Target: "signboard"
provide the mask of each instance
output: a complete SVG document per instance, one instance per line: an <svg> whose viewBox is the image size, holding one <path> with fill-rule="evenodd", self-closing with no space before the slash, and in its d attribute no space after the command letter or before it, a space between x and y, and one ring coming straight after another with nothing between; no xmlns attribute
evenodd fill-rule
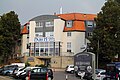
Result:
<svg viewBox="0 0 120 80"><path fill-rule="evenodd" d="M83 52L79 53L74 56L74 60L75 72L78 73L76 72L81 73L85 72L83 73L88 74L90 73L94 78L95 76L95 54L94 54L90 52Z"/></svg>
<svg viewBox="0 0 120 80"><path fill-rule="evenodd" d="M28 57L27 61L30 62L34 62L34 58L32 57Z"/></svg>
<svg viewBox="0 0 120 80"><path fill-rule="evenodd" d="M88 65L89 67L92 66L92 55L85 52L83 54L79 54L75 55L74 61L76 62L74 64L79 67L77 68L82 71L88 70L87 69Z"/></svg>
<svg viewBox="0 0 120 80"><path fill-rule="evenodd" d="M54 42L56 40L52 37L35 37L34 40L34 42Z"/></svg>

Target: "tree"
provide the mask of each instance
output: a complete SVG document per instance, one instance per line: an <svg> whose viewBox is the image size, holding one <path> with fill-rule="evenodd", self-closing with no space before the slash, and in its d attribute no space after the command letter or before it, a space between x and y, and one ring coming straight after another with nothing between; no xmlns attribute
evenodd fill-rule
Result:
<svg viewBox="0 0 120 80"><path fill-rule="evenodd" d="M17 13L16 15L14 11L9 11L11 12L2 15L0 19L0 53L1 51L0 55L2 55L0 59L3 59L4 62L7 62L8 58L13 54L15 53L15 48L17 44L17 41L20 37L20 23L18 17Z"/></svg>
<svg viewBox="0 0 120 80"><path fill-rule="evenodd" d="M96 23L96 27L97 26L93 32L93 36L91 40L90 38L91 44L91 45L93 48L93 52L98 53L99 53L99 57L103 59L104 58L111 59L109 60L113 61L113 58L118 54L120 54L120 1L118 0L107 0L107 1L103 7L102 7L100 12L97 14L97 18L95 19ZM96 44L97 42L98 44ZM99 45L99 48L98 46Z"/></svg>

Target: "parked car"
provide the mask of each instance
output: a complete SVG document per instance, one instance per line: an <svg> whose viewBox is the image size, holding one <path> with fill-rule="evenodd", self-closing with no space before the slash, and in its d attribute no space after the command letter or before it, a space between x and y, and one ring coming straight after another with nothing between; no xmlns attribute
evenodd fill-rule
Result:
<svg viewBox="0 0 120 80"><path fill-rule="evenodd" d="M25 67L23 68L18 71L14 73L14 78L17 78L24 79L24 76L21 76L21 74L25 74L30 70L36 68L41 68L39 67Z"/></svg>
<svg viewBox="0 0 120 80"><path fill-rule="evenodd" d="M53 73L52 69L44 68L35 68L30 70L28 75L26 76L31 80L52 80L53 78Z"/></svg>
<svg viewBox="0 0 120 80"><path fill-rule="evenodd" d="M14 69L13 74L12 72L12 77L17 78L18 78L17 74L18 76L20 72L21 73L26 67L24 67L22 68Z"/></svg>
<svg viewBox="0 0 120 80"><path fill-rule="evenodd" d="M98 80L103 80L104 77L105 79L106 75L106 70L102 69L96 69L95 72L96 70L96 74L95 79Z"/></svg>
<svg viewBox="0 0 120 80"><path fill-rule="evenodd" d="M65 72L72 73L74 73L74 65L68 65L65 70Z"/></svg>
<svg viewBox="0 0 120 80"><path fill-rule="evenodd" d="M119 64L114 63L110 63L106 65L106 77L102 80L119 80L120 78L120 72L118 64L119 65L120 65L120 61Z"/></svg>
<svg viewBox="0 0 120 80"><path fill-rule="evenodd" d="M2 75L11 75L16 68L17 70L18 66L16 65L7 65L5 66L4 66L2 71Z"/></svg>
<svg viewBox="0 0 120 80"><path fill-rule="evenodd" d="M4 67L1 67L0 70L0 74L1 76L3 69L4 71Z"/></svg>

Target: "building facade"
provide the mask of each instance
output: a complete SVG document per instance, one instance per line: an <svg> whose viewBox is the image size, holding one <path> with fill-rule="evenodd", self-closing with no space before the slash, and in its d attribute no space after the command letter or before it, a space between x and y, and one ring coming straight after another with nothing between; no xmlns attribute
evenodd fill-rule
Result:
<svg viewBox="0 0 120 80"><path fill-rule="evenodd" d="M78 53L84 51L86 47L85 46L87 45L88 41L86 38L92 35L92 31L95 26L94 21L94 17L95 19L96 15L92 14L70 13L66 13L68 14L49 15L44 15L38 16L34 18L29 21L29 24L25 24L23 29L22 32L22 53L21 51L22 56L26 55L29 56L33 56L45 61L46 65L47 63L56 63L53 61L56 61L56 57L61 57L58 61L60 65L63 64L61 59L69 59L69 62L73 60L73 56ZM62 57L67 57L68 55L68 58L64 58ZM54 65L56 64L52 64ZM67 63L66 64L67 66Z"/></svg>

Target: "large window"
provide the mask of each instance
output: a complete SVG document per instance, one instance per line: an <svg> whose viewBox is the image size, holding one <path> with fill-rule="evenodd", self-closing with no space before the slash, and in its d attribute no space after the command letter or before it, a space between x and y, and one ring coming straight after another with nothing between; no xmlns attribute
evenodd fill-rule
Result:
<svg viewBox="0 0 120 80"><path fill-rule="evenodd" d="M72 27L73 25L73 21L72 20L68 20L67 22L66 20L66 27Z"/></svg>
<svg viewBox="0 0 120 80"><path fill-rule="evenodd" d="M43 27L43 23L41 22L36 22L36 27Z"/></svg>
<svg viewBox="0 0 120 80"><path fill-rule="evenodd" d="M51 22L47 22L45 23L46 27L51 27L55 24L54 23L52 20Z"/></svg>
<svg viewBox="0 0 120 80"><path fill-rule="evenodd" d="M59 42L39 42L35 43L31 43L31 47L30 50L33 55L38 56L52 56L59 55L59 50L60 52L59 47ZM34 46L34 44L35 44L35 45Z"/></svg>

